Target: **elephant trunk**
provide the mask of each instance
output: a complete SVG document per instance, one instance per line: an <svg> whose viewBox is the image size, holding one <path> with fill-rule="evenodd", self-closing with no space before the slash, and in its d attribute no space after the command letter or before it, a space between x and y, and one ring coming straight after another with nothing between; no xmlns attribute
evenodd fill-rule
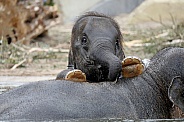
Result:
<svg viewBox="0 0 184 122"><path fill-rule="evenodd" d="M111 54L108 55L112 57L108 58L107 57L107 62L109 66L108 80L113 81L115 81L120 74L121 70L122 72L122 67L120 59L118 57L111 53Z"/></svg>
<svg viewBox="0 0 184 122"><path fill-rule="evenodd" d="M113 48L113 44L108 40L102 41L98 40L98 42L94 43L93 47L92 56L95 62L95 63L98 67L100 72L101 78L102 81L106 80L111 81L115 81L119 75L122 70L122 66L121 61L115 54L115 49Z"/></svg>

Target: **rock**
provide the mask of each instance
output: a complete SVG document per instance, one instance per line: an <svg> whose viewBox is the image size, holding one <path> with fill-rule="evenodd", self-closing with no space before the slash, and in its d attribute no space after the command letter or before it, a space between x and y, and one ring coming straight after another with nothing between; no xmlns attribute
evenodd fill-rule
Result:
<svg viewBox="0 0 184 122"><path fill-rule="evenodd" d="M182 12L180 11L184 11L184 1L182 0L146 0L139 6L127 17L123 19L121 17L117 17L118 19L120 18L121 20L117 20L120 21L118 22L123 24L124 23L132 25L137 25L151 27L155 27L162 25L173 24L179 22L184 21L184 15L180 13Z"/></svg>

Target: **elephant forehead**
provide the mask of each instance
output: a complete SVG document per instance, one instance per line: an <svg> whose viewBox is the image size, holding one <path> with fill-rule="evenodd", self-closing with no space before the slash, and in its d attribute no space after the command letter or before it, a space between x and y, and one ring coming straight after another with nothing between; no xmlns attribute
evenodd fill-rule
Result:
<svg viewBox="0 0 184 122"><path fill-rule="evenodd" d="M118 32L116 28L109 19L100 17L96 17L88 19L88 22L87 22L85 27L83 31L85 33L89 35L87 36L99 36L97 35L102 36L113 36L113 37L118 34Z"/></svg>

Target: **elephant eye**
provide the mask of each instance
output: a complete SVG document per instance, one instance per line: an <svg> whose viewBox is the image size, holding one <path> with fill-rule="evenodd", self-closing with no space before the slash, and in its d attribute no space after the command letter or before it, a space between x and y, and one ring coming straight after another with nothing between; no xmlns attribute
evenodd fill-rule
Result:
<svg viewBox="0 0 184 122"><path fill-rule="evenodd" d="M119 48L119 38L117 38L115 44L116 48Z"/></svg>
<svg viewBox="0 0 184 122"><path fill-rule="evenodd" d="M86 34L83 34L82 38L81 39L81 44L83 48L87 51L88 51L88 39Z"/></svg>
<svg viewBox="0 0 184 122"><path fill-rule="evenodd" d="M119 42L119 38L117 38L115 42L115 53L117 56L120 48Z"/></svg>
<svg viewBox="0 0 184 122"><path fill-rule="evenodd" d="M84 46L87 42L87 36L84 34L81 39L81 42Z"/></svg>

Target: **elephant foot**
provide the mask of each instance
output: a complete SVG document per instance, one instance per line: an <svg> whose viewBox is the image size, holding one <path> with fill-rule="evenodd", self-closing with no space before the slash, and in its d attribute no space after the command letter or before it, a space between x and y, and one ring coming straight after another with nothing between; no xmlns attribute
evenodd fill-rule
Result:
<svg viewBox="0 0 184 122"><path fill-rule="evenodd" d="M138 76L139 75L143 73L145 68L144 64L141 59L137 58L139 57L134 57L128 56L130 57L126 57L122 62L122 73L123 77L129 78Z"/></svg>
<svg viewBox="0 0 184 122"><path fill-rule="evenodd" d="M81 70L75 69L70 71L66 74L65 79L66 80L68 80L78 82L86 82L86 77L85 72L84 74Z"/></svg>

